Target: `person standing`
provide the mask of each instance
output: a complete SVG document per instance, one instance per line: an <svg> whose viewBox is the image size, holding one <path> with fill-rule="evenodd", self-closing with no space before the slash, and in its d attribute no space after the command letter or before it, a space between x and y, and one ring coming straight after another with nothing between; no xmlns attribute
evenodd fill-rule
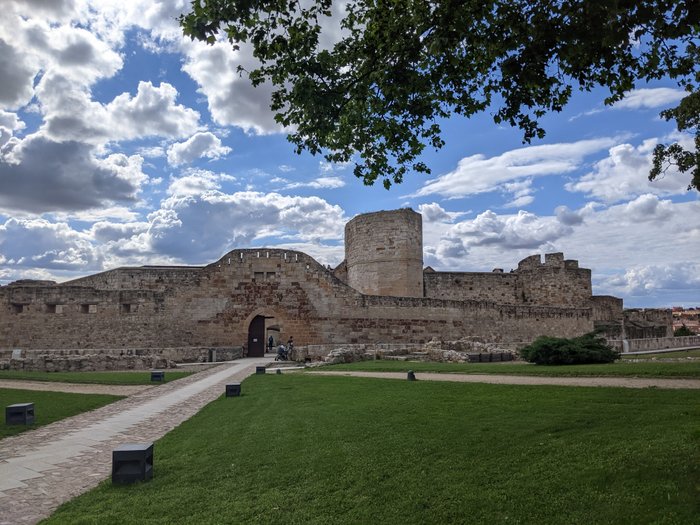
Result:
<svg viewBox="0 0 700 525"><path fill-rule="evenodd" d="M268 352L272 352L272 351L274 344L274 339L272 335L270 335L268 339Z"/></svg>

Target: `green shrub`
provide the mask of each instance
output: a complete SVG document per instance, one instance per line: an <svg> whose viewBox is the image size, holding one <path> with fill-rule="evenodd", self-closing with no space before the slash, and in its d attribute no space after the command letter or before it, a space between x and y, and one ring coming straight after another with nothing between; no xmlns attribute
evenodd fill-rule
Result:
<svg viewBox="0 0 700 525"><path fill-rule="evenodd" d="M520 354L527 361L532 363L550 365L609 363L619 358L620 354L607 345L604 339L592 332L579 337L569 339L544 336L538 338L531 344L521 349Z"/></svg>
<svg viewBox="0 0 700 525"><path fill-rule="evenodd" d="M685 324L682 324L682 326L678 328L674 331L674 337L678 337L689 336L695 335L691 330L687 328Z"/></svg>

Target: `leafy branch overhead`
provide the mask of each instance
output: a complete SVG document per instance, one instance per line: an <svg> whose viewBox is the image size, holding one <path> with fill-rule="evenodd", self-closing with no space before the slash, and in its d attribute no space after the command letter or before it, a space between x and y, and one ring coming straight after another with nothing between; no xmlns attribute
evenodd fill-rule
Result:
<svg viewBox="0 0 700 525"><path fill-rule="evenodd" d="M589 90L599 85L610 89L605 104L614 104L638 83L669 77L688 92L677 107L662 112L664 119L675 120L679 131L691 132L695 141L694 153L677 144L657 147L651 179L663 173L671 163L693 176L691 185L700 190L700 93L700 3L695 0L477 0L353 0L335 3L331 0L193 0L191 12L179 18L185 35L213 44L222 30L234 46L249 42L260 65L248 73L254 85L269 81L275 86L271 103L277 122L292 129L289 138L299 152L323 153L330 162L356 160L355 175L371 186L379 177L387 188L410 171L429 173L429 167L418 160L426 147L438 149L443 145L439 120L452 114L470 116L490 109L495 122L520 127L526 142L545 135L539 118L566 106L574 89Z"/></svg>

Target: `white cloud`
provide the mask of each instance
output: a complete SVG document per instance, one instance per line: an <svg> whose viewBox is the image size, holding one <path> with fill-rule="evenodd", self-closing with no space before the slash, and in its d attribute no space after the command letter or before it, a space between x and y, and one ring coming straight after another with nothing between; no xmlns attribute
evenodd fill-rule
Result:
<svg viewBox="0 0 700 525"><path fill-rule="evenodd" d="M136 95L132 97L129 93L122 93L105 105L92 101L91 96L87 91L76 91L70 81L62 77L45 76L41 81L37 90L45 110L45 129L48 136L59 141L74 140L98 145L110 141L130 140L151 136L178 138L190 135L198 129L199 113L174 102L179 92L171 85L164 82L156 87L150 82L139 82Z"/></svg>
<svg viewBox="0 0 700 525"><path fill-rule="evenodd" d="M218 42L212 45L186 41L181 47L187 58L183 68L200 87L198 91L207 97L209 110L215 122L220 125L231 125L239 127L246 131L261 134L280 132L282 128L275 122L269 106L272 91L269 82L254 88L248 79L237 72L237 66L242 65L249 69L254 66L255 60L250 54L249 46L242 46L240 50L234 51L228 42Z"/></svg>
<svg viewBox="0 0 700 525"><path fill-rule="evenodd" d="M293 182L286 185L284 189L292 189L305 187L317 189L332 189L344 187L346 183L342 178L333 176L324 176L305 182Z"/></svg>
<svg viewBox="0 0 700 525"><path fill-rule="evenodd" d="M82 270L99 269L101 264L100 258L94 249L87 236L70 228L66 223L52 223L43 219L34 219L24 220L11 218L4 223L0 225L0 251L5 259L3 263L6 267L15 269L36 267L51 270Z"/></svg>
<svg viewBox="0 0 700 525"><path fill-rule="evenodd" d="M532 146L508 151L498 156L488 158L483 155L475 155L461 159L456 170L429 181L412 196L423 196L437 194L450 198L454 198L502 189L505 183L514 182L522 182L522 179L550 175L568 173L578 168L585 157L616 144L618 139L611 137L579 141L572 143L566 143Z"/></svg>
<svg viewBox="0 0 700 525"><path fill-rule="evenodd" d="M664 107L681 100L688 93L680 89L663 87L659 88L645 88L633 90L627 93L623 99L613 105L613 109L630 109L634 110L638 109Z"/></svg>
<svg viewBox="0 0 700 525"><path fill-rule="evenodd" d="M142 239L153 252L190 262L209 262L228 250L250 245L253 240L272 236L307 241L335 240L341 237L345 221L342 209L316 197L301 197L285 196L273 193L245 192L227 194L216 191L206 191L200 194L169 197L163 202L161 209L149 214L150 225L147 238Z"/></svg>
<svg viewBox="0 0 700 525"><path fill-rule="evenodd" d="M670 169L666 175L652 182L647 179L651 166L652 153L659 139L646 139L637 147L628 143L620 144L610 148L608 156L594 164L593 170L581 177L578 181L568 183L564 186L568 191L583 192L589 196L610 203L649 193L659 195L685 194L689 181L689 175L680 175L675 168Z"/></svg>
<svg viewBox="0 0 700 525"><path fill-rule="evenodd" d="M185 175L171 179L167 192L169 195L178 197L182 196L197 195L207 192L220 189L221 175L207 170L195 169L185 171Z"/></svg>
<svg viewBox="0 0 700 525"><path fill-rule="evenodd" d="M698 304L700 296L700 263L686 260L675 263L660 265L636 265L628 269L623 273L611 276L602 281L602 285L623 296L633 296L664 295L659 292L672 292L679 296L685 296L689 299L694 298L693 304Z"/></svg>
<svg viewBox="0 0 700 525"><path fill-rule="evenodd" d="M221 140L211 132L199 132L183 142L174 144L168 149L167 158L170 165L177 166L186 163L190 163L199 158L204 157L211 159L217 159L228 154L232 149L222 145Z"/></svg>

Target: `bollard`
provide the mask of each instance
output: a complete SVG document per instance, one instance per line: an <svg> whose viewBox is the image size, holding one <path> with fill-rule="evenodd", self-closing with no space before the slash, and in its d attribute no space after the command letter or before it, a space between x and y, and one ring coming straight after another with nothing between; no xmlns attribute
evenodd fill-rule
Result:
<svg viewBox="0 0 700 525"><path fill-rule="evenodd" d="M276 374L280 375L281 373L282 375L282 371L279 367L276 372Z"/></svg>
<svg viewBox="0 0 700 525"><path fill-rule="evenodd" d="M123 444L112 451L112 483L133 483L139 481L143 481L150 480L153 475L153 443L145 443L141 444Z"/></svg>
<svg viewBox="0 0 700 525"><path fill-rule="evenodd" d="M256 374L265 374L266 372L266 367L264 366L256 366Z"/></svg>
<svg viewBox="0 0 700 525"><path fill-rule="evenodd" d="M34 403L20 403L6 406L5 413L5 418L6 424L10 425L17 424L30 425L34 424L35 414Z"/></svg>
<svg viewBox="0 0 700 525"><path fill-rule="evenodd" d="M165 375L164 371L158 370L154 370L152 371L151 372L151 381L158 381L163 382L165 379Z"/></svg>
<svg viewBox="0 0 700 525"><path fill-rule="evenodd" d="M416 379L414 372L415 371L409 370L407 374L407 380L411 381L415 381Z"/></svg>
<svg viewBox="0 0 700 525"><path fill-rule="evenodd" d="M227 384L225 388L226 396L227 397L236 397L241 395L241 384L239 383L230 383L232 384Z"/></svg>

